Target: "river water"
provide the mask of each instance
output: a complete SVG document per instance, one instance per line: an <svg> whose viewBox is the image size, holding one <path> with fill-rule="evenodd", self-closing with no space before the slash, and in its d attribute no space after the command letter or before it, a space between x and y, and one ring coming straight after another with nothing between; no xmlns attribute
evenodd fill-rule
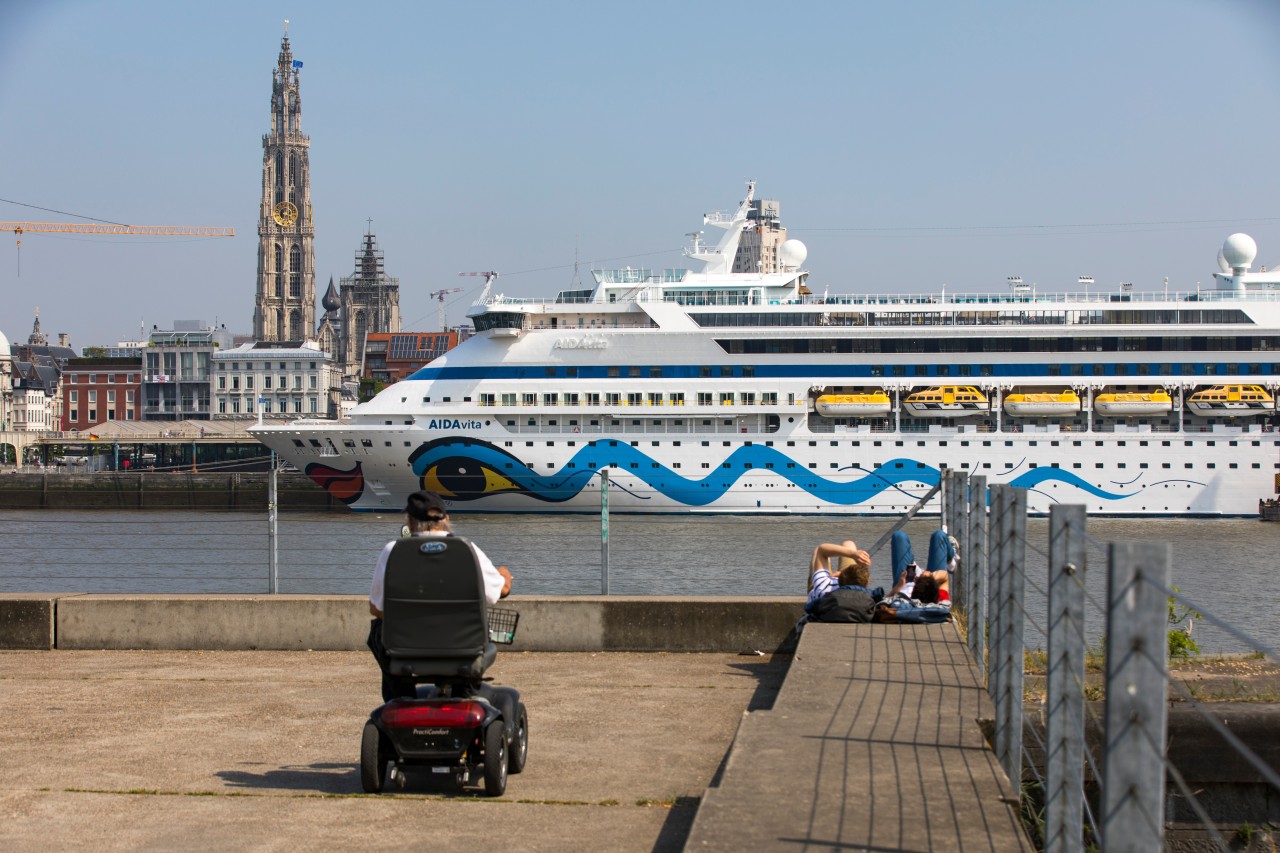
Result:
<svg viewBox="0 0 1280 853"><path fill-rule="evenodd" d="M270 540L266 512L0 512L0 591L115 593L264 593L270 590ZM851 539L868 548L891 526L886 519L613 515L608 530L608 582L611 595L802 595L809 557L815 543ZM1101 606L1106 600L1105 544L1116 540L1169 542L1173 555L1173 584L1208 613L1227 621L1273 650L1280 646L1280 593L1273 575L1280 572L1280 525L1251 520L1089 519L1088 628L1092 642L1102 634ZM598 595L603 588L601 522L594 516L466 515L455 517L455 531L475 540L495 561L513 570L516 594ZM402 516L292 513L279 515L276 549L280 593L366 594L373 563L382 544L399 533ZM1048 519L1029 519L1026 645L1043 648ZM1242 652L1248 646L1200 617L1192 633L1204 652ZM936 519L913 521L906 527L921 557ZM888 586L888 547L876 556L872 583Z"/></svg>

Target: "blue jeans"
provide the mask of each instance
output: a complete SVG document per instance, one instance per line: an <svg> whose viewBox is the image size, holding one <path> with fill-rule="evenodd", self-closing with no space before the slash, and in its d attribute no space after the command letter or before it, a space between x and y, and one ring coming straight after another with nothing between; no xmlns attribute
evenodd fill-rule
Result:
<svg viewBox="0 0 1280 853"><path fill-rule="evenodd" d="M930 535L927 563L925 569L930 572L945 571L949 562L955 555L947 533L939 528ZM906 533L900 530L893 534L891 542L892 568L893 575L892 586L897 586L908 564L915 562L910 541Z"/></svg>

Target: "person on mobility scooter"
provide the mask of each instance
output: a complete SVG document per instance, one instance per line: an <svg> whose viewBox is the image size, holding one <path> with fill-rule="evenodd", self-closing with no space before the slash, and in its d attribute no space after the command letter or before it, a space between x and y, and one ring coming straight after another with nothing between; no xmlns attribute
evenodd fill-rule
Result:
<svg viewBox="0 0 1280 853"><path fill-rule="evenodd" d="M512 642L517 613L489 607L510 592L511 575L466 539L452 535L446 508L438 495L423 491L410 495L406 507L410 535L385 545L375 569L369 601L373 619L368 643L382 670L383 705L373 711L364 729L361 754L361 783L367 793L381 792L390 766L391 779L404 786L406 766L421 766L439 774L448 774L460 785L467 784L482 765L486 794L499 797L505 790L508 772L521 773L527 756L527 714L516 689L489 685L483 674L496 658L496 642Z"/></svg>

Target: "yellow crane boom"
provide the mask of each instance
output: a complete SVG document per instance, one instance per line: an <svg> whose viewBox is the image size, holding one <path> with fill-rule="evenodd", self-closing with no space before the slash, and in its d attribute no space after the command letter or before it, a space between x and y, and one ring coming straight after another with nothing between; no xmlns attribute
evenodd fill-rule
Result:
<svg viewBox="0 0 1280 853"><path fill-rule="evenodd" d="M207 237L234 237L235 233L233 228L209 226L164 226L64 223L18 222L0 222L0 231L10 231L20 236L24 233L110 234L117 235Z"/></svg>

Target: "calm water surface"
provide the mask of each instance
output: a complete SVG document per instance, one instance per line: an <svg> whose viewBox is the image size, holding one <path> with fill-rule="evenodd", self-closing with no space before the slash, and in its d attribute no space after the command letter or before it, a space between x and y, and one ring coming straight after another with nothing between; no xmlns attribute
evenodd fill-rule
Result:
<svg viewBox="0 0 1280 853"><path fill-rule="evenodd" d="M0 512L0 591L119 593L263 593L269 591L269 539L266 513L152 512L46 512ZM796 595L804 592L808 559L815 543L853 539L868 548L892 525L884 519L688 516L673 518L657 516L612 516L609 528L609 592L626 595ZM1105 543L1113 541L1169 542L1174 555L1173 582L1187 597L1274 649L1280 646L1280 595L1274 575L1280 572L1280 525L1250 520L1090 519L1088 588L1091 638L1102 633L1098 605L1105 600ZM597 594L601 592L601 534L599 517L462 515L455 518L455 531L473 539L496 561L512 569L518 594ZM401 516L290 513L279 516L277 548L280 592L308 594L363 594L379 548L399 531ZM1028 521L1027 645L1043 647L1048 519ZM1193 632L1205 652L1241 651L1244 645L1200 618ZM921 553L937 519L925 519L906 527ZM888 547L876 558L872 581L887 586Z"/></svg>

